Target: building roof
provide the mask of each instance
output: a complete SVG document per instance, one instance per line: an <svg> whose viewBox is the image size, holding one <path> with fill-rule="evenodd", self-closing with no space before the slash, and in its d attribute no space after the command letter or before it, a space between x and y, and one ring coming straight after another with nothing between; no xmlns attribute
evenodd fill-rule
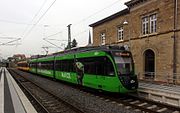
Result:
<svg viewBox="0 0 180 113"><path fill-rule="evenodd" d="M149 0L132 0L127 2L124 4L130 8L138 4Z"/></svg>
<svg viewBox="0 0 180 113"><path fill-rule="evenodd" d="M104 23L108 21L113 20L113 19L123 15L125 15L129 13L129 9L127 8L125 9L120 11L110 16L105 18L90 25L88 26L93 27L94 27Z"/></svg>
<svg viewBox="0 0 180 113"><path fill-rule="evenodd" d="M13 57L19 57L24 58L27 57L23 54L14 54Z"/></svg>

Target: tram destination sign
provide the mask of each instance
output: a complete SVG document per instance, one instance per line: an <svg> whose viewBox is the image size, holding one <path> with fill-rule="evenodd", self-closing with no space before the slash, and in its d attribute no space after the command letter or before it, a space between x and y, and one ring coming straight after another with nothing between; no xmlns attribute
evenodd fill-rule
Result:
<svg viewBox="0 0 180 113"><path fill-rule="evenodd" d="M112 52L113 56L125 57L129 57L130 55L130 53L128 52Z"/></svg>

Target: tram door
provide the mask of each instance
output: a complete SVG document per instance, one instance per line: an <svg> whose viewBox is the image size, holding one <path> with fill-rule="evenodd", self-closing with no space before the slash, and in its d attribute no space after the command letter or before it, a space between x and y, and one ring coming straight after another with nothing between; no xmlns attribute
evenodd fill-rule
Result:
<svg viewBox="0 0 180 113"><path fill-rule="evenodd" d="M98 89L103 89L104 85L105 77L105 66L104 61L105 63L105 58L101 57L103 58L98 58L96 62L95 61L96 65L96 72L97 86Z"/></svg>
<svg viewBox="0 0 180 113"><path fill-rule="evenodd" d="M106 75L106 59L108 58L104 57L100 57L96 58L95 64L96 70L96 74L97 84L97 88L100 89L104 89L105 85Z"/></svg>
<svg viewBox="0 0 180 113"><path fill-rule="evenodd" d="M147 50L146 50L144 54L145 60L145 78L152 78L153 79L154 78L155 66L155 55L153 51L149 49Z"/></svg>

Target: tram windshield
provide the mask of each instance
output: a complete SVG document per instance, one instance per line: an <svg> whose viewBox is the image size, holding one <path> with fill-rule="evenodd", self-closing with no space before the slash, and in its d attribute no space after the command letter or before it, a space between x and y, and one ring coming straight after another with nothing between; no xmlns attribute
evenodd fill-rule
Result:
<svg viewBox="0 0 180 113"><path fill-rule="evenodd" d="M132 61L131 57L115 57L115 60L118 72L118 75L129 75L133 70L132 65Z"/></svg>

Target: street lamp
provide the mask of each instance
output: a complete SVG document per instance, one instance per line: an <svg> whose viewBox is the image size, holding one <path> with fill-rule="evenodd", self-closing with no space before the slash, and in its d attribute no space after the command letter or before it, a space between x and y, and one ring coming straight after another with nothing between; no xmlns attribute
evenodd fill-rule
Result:
<svg viewBox="0 0 180 113"><path fill-rule="evenodd" d="M128 30L128 34L129 46L129 51L131 49L130 36L130 29ZM127 26L129 24L127 20L126 19L123 23L123 25Z"/></svg>
<svg viewBox="0 0 180 113"><path fill-rule="evenodd" d="M123 25L128 25L128 23L126 19L123 23Z"/></svg>

